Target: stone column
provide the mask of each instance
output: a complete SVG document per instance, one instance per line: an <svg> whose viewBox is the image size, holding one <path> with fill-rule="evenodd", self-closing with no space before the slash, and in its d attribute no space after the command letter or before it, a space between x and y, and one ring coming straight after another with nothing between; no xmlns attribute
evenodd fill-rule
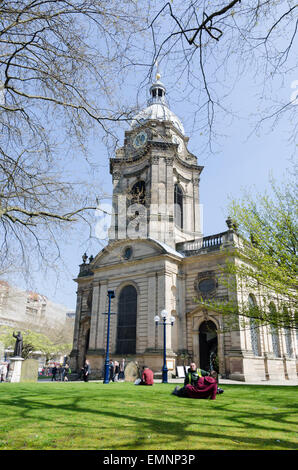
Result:
<svg viewBox="0 0 298 470"><path fill-rule="evenodd" d="M119 235L118 229L119 225L119 205L118 207L119 201L119 181L121 176L119 171L115 170L113 170L113 176L112 174L113 182L113 190L112 205L113 211L112 209L111 223L108 232L109 240L113 240L118 239Z"/></svg>
<svg viewBox="0 0 298 470"><path fill-rule="evenodd" d="M161 311L166 308L165 307L165 273L159 273L157 282L158 284L157 289L157 310L156 314L160 316ZM157 349L163 350L163 328L159 324L158 328L157 337Z"/></svg>
<svg viewBox="0 0 298 470"><path fill-rule="evenodd" d="M92 306L91 315L90 332L89 349L93 350L96 349L96 336L98 328L99 314L99 292L100 286L98 280L96 284L95 282L93 285Z"/></svg>
<svg viewBox="0 0 298 470"><path fill-rule="evenodd" d="M147 346L148 349L155 349L155 325L154 318L157 313L156 308L156 298L157 294L156 289L156 275L154 272L152 275L148 275L148 317Z"/></svg>
<svg viewBox="0 0 298 470"><path fill-rule="evenodd" d="M202 233L202 224L200 218L200 209L199 188L199 183L200 179L199 175L194 175L193 178L193 202L192 200L193 208L193 222L194 238L198 238Z"/></svg>
<svg viewBox="0 0 298 470"><path fill-rule="evenodd" d="M172 325L170 324L171 310L171 298L172 276L166 274L165 277L165 299L164 301L165 305L165 309L168 313L167 319L166 334L166 349L171 351L172 347Z"/></svg>
<svg viewBox="0 0 298 470"><path fill-rule="evenodd" d="M174 238L174 195L173 172L173 158L169 157L165 158L166 168L166 210L166 225L167 223L165 242L171 246L175 247Z"/></svg>
<svg viewBox="0 0 298 470"><path fill-rule="evenodd" d="M149 224L148 231L148 238L159 239L158 232L159 223L158 220L158 183L159 161L159 157L154 155L151 159L151 177L150 200L150 206L149 211L150 209L149 217L148 226Z"/></svg>
<svg viewBox="0 0 298 470"><path fill-rule="evenodd" d="M76 312L74 330L73 344L73 348L70 354L71 359L70 364L72 369L75 370L78 368L78 359L79 341L80 319L81 315L82 297L82 291L79 287L77 293Z"/></svg>
<svg viewBox="0 0 298 470"><path fill-rule="evenodd" d="M187 340L186 321L186 317L185 294L185 273L180 270L177 276L177 312L178 316L177 320L179 321L178 340L178 347L179 351L187 349Z"/></svg>
<svg viewBox="0 0 298 470"><path fill-rule="evenodd" d="M108 300L107 293L107 281L101 281L99 291L99 298L98 319L96 335L96 349L99 350L105 351L106 345L105 322L107 315L103 315L103 313L107 312L107 304Z"/></svg>

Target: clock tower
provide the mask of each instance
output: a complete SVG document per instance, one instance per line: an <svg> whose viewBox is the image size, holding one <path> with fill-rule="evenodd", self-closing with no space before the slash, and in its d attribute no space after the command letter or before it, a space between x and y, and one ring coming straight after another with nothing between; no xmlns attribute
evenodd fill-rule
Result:
<svg viewBox="0 0 298 470"><path fill-rule="evenodd" d="M160 241L175 249L176 243L197 239L201 237L201 225L199 205L199 186L200 174L203 168L197 164L197 158L187 149L188 139L185 135L183 125L177 116L169 109L166 99L166 90L157 73L156 79L150 88L150 97L147 107L139 112L132 121L131 130L125 132L124 147L117 149L115 158L110 158L110 170L113 180L113 213L109 236L110 242L117 240L147 238Z"/></svg>
<svg viewBox="0 0 298 470"><path fill-rule="evenodd" d="M222 376L240 381L274 379L296 377L296 357L273 357L278 338L276 331L272 340L272 351L269 339L270 333L266 326L257 328L252 323L228 330L230 319L220 313L220 305L227 301L243 305L247 300L254 305L263 294L257 291L251 292L237 288L236 293L223 279L221 266L226 266L227 258L234 258L234 248L243 244L231 219L227 218L228 231L202 237L199 203L199 180L203 167L198 165L196 156L188 150L188 140L181 122L166 103L166 91L158 73L151 87L148 106L137 114L131 124L131 129L126 132L123 145L110 160L110 171L113 181L113 212L109 234L109 243L94 257L84 255L77 279L77 304L70 368L79 372L86 358L90 361L93 378L102 378L108 346L111 360L150 366L157 379L164 370L164 361L170 374L183 374L186 357L205 370L217 369ZM159 315L168 320L162 329L156 319ZM110 306L113 313L109 319L106 313ZM217 308L213 309L209 301L216 301ZM259 308L267 308L260 303Z"/></svg>

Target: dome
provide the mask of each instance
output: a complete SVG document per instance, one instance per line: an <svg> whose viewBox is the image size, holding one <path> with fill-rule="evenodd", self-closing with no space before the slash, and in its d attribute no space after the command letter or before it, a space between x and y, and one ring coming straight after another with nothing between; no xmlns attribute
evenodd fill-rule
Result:
<svg viewBox="0 0 298 470"><path fill-rule="evenodd" d="M150 120L169 121L184 135L184 128L179 118L171 111L167 105L165 98L166 89L162 83L159 79L160 75L158 73L157 79L150 88L151 97L148 101L148 106L144 109L139 112L133 119L131 123L131 126L133 129L140 126L146 122Z"/></svg>
<svg viewBox="0 0 298 470"><path fill-rule="evenodd" d="M180 120L166 105L162 104L153 103L146 108L139 112L134 118L131 124L131 128L135 128L150 120L168 121L172 122L175 127L184 135L184 129L182 124Z"/></svg>

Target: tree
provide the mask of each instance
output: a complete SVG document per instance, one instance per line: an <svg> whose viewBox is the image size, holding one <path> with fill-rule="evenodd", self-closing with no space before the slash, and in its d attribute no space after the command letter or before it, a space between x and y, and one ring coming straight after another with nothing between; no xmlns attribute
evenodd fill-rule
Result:
<svg viewBox="0 0 298 470"><path fill-rule="evenodd" d="M71 343L65 343L55 344L47 335L28 329L22 331L23 343L22 356L25 360L34 356L34 352L39 352L43 353L46 357L46 362L47 362L58 354L65 353L69 353L71 349L72 345ZM15 341L12 335L15 330L10 327L0 326L0 338L5 348L14 348L14 343Z"/></svg>
<svg viewBox="0 0 298 470"><path fill-rule="evenodd" d="M267 324L274 328L297 329L297 263L298 231L297 223L298 217L297 188L294 180L290 179L279 185L271 178L271 195L265 194L251 195L247 190L242 201L232 201L229 208L234 229L238 236L238 242L236 246L227 252L227 263L221 270L221 282L228 287L230 294L229 301L225 302L208 301L203 303L223 314L229 323L246 323L252 320L257 324ZM244 302L239 301L239 296L237 292L244 292Z"/></svg>
<svg viewBox="0 0 298 470"><path fill-rule="evenodd" d="M20 0L0 3L0 128L1 135L0 152L0 214L2 271L31 263L28 254L34 252L44 263L53 264L52 259L60 255L60 241L66 227L78 220L88 221L88 213L96 208L96 197L100 198L100 187L91 193L87 182L73 175L69 160L75 154L73 166L84 157L88 160L88 140L91 133L98 131L99 137L115 139L113 132L113 123L121 123L130 118L132 110L123 103L117 104L115 92L121 85L121 70L127 63L133 37L138 31L143 20L137 4L132 0L117 1L113 0L59 0L54 2L46 0Z"/></svg>
<svg viewBox="0 0 298 470"><path fill-rule="evenodd" d="M298 126L296 113L298 81L293 80L286 93L280 93L288 74L297 71L297 62L295 58L295 47L297 40L298 21L297 16L298 6L296 0L279 0L275 1L265 0L220 0L211 2L207 0L189 0L185 2L173 1L167 2L156 10L148 24L152 32L152 67L156 60L169 76L173 76L176 83L181 81L184 104L187 100L190 106L194 106L194 118L196 129L206 136L206 150L213 151L214 141L219 132L217 128L222 121L227 125L240 112L233 109L226 99L232 95L237 83L248 74L259 88L257 104L259 108L254 115L256 132L268 122L274 128L285 115L292 125L289 129L290 138L295 146ZM278 92L273 93L274 86ZM245 111L241 109L243 117Z"/></svg>
<svg viewBox="0 0 298 470"><path fill-rule="evenodd" d="M94 164L88 152L89 139L95 135L114 148L119 142L116 127L131 120L135 114L135 108L121 85L134 85L134 93L140 89L131 73L137 70L147 83L157 61L176 85L182 77L182 101L191 103L197 130L206 136L206 142L211 150L216 131L216 121L233 114L225 103L225 97L232 93L234 84L250 68L264 81L259 84L261 97L273 81L283 81L286 69L296 70L297 64L291 60L297 35L297 2L291 1L247 0L219 0L212 2L205 0L173 1L164 3L129 0L118 1L114 0L20 0L11 2L2 1L0 7L0 129L1 133L0 154L0 272L25 267L27 277L33 257L45 265L55 266L55 262L61 255L61 239L70 237L68 232L76 221L90 222L98 201L102 198L100 188L90 186L90 180L79 176L86 160L94 169ZM276 124L286 111L290 111L294 139L297 129L295 109L296 100L291 89L287 103L278 101L275 107L267 110L264 119L270 117Z"/></svg>

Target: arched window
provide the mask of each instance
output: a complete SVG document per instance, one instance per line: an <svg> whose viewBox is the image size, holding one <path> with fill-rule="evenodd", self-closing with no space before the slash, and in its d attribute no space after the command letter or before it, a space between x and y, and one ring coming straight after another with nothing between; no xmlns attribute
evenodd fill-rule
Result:
<svg viewBox="0 0 298 470"><path fill-rule="evenodd" d="M257 304L255 298L251 293L248 298L249 308L251 317L250 318L250 324L251 340L253 355L258 356L261 354L260 339L259 329L257 325L256 319L253 317L257 316Z"/></svg>
<svg viewBox="0 0 298 470"><path fill-rule="evenodd" d="M175 223L178 227L183 228L183 193L181 187L177 184L175 184L174 189L174 213Z"/></svg>
<svg viewBox="0 0 298 470"><path fill-rule="evenodd" d="M138 181L138 182L134 184L131 190L130 197L130 205L135 204L140 204L145 205L145 194L146 186L144 181Z"/></svg>
<svg viewBox="0 0 298 470"><path fill-rule="evenodd" d="M137 292L134 286L129 285L124 287L121 291L119 298L118 307L118 316L117 334L116 353L121 355L126 354L136 354L136 329L137 307Z"/></svg>
<svg viewBox="0 0 298 470"><path fill-rule="evenodd" d="M280 345L279 338L278 328L273 324L271 324L271 329L272 343L273 353L275 357L281 357ZM278 314L276 308L276 307L272 301L269 305L270 315L272 319L273 320L277 320Z"/></svg>

